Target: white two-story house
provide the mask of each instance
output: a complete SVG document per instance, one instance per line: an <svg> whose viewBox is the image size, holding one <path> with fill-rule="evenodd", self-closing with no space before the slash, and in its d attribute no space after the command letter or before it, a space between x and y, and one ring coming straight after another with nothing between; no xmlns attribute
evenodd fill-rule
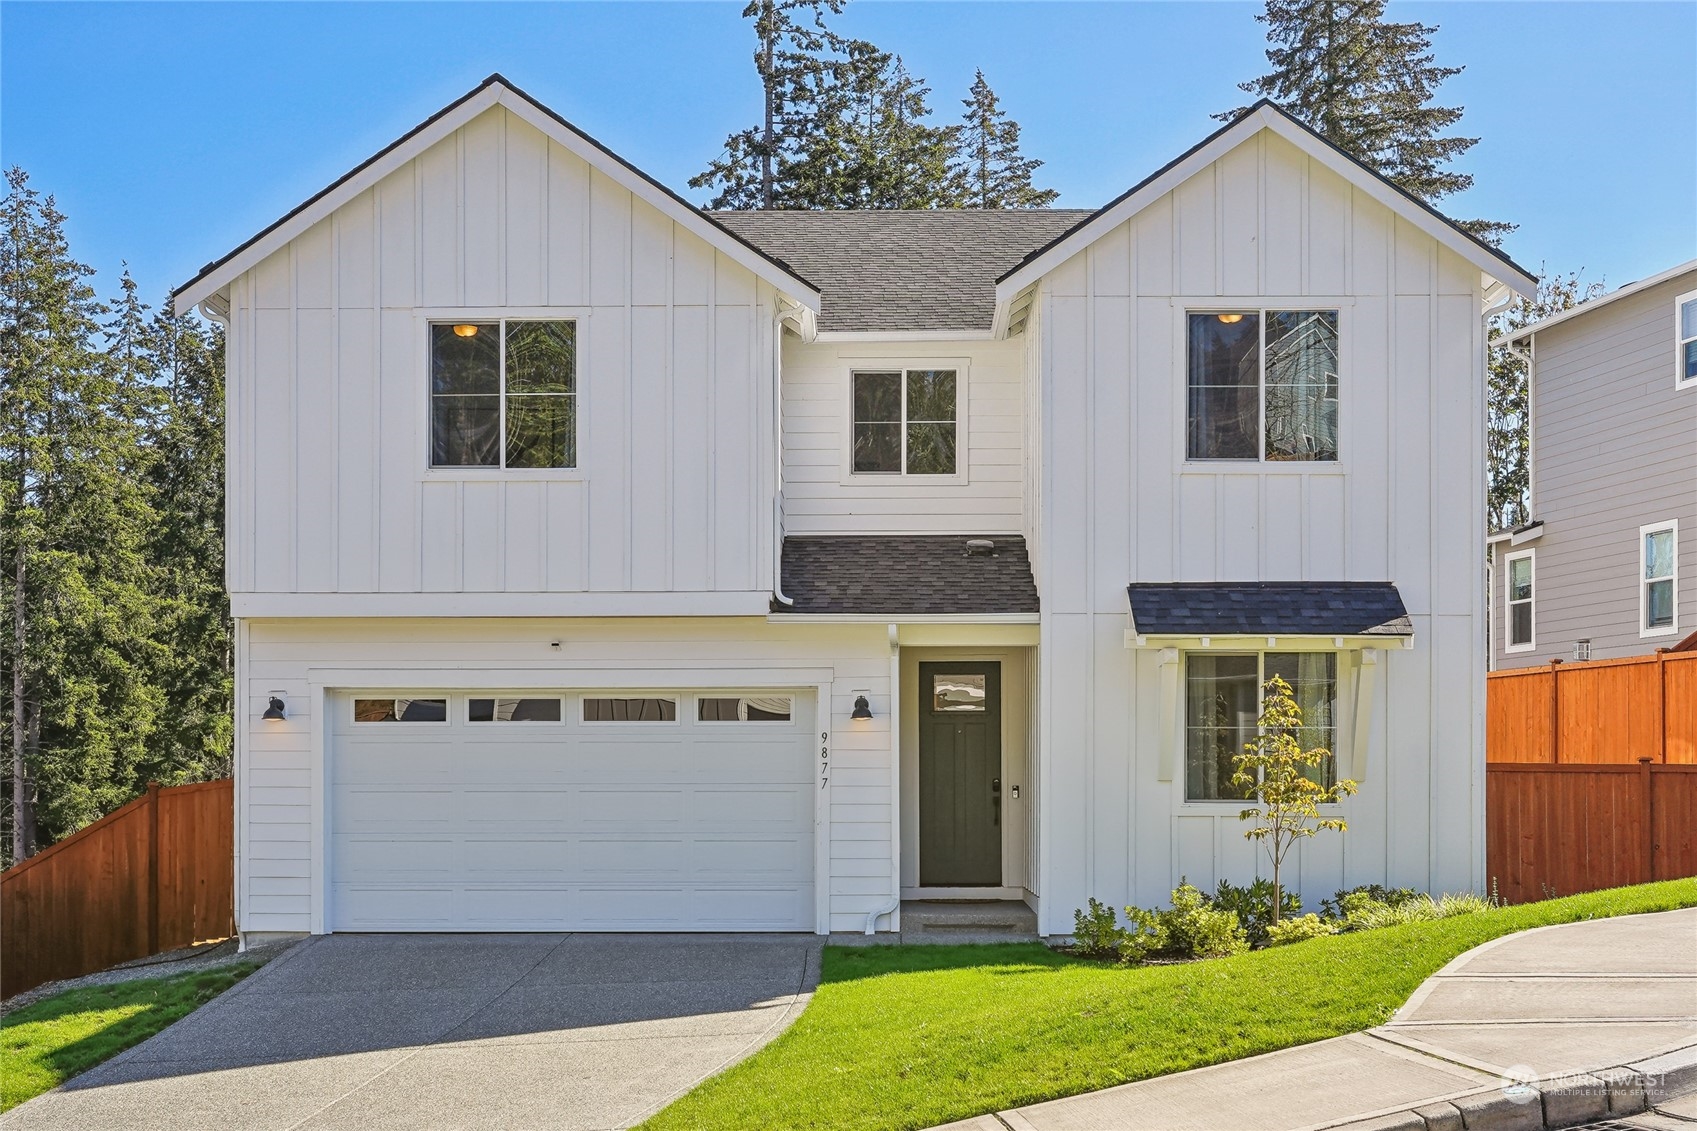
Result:
<svg viewBox="0 0 1697 1131"><path fill-rule="evenodd" d="M703 214L496 75L215 264L175 296L228 326L229 586L237 623L237 914L243 934L391 930L896 930L902 899L998 899L1030 905L1043 934L1066 934L1085 899L1157 904L1176 882L1248 881L1259 865L1240 824L1229 759L1252 734L1262 680L1278 672L1294 684L1331 775L1362 783L1341 809L1351 828L1303 846L1298 885L1313 896L1365 881L1456 891L1484 885L1484 313L1534 284L1527 273L1263 103L1098 211Z"/></svg>

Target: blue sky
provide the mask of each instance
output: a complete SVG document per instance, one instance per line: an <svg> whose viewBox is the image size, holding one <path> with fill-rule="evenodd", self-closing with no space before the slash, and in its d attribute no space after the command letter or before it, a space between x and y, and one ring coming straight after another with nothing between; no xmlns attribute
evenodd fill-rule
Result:
<svg viewBox="0 0 1697 1131"><path fill-rule="evenodd" d="M758 100L740 3L187 3L24 3L0 2L0 161L24 166L69 216L73 252L98 269L107 294L124 259L152 301L496 70L679 192L714 155L727 132L754 121ZM1392 2L1390 16L1438 24L1438 61L1467 67L1441 94L1468 109L1461 127L1484 140L1460 163L1479 183L1446 210L1520 223L1505 247L1529 268L1577 269L1614 287L1697 255L1697 3ZM897 52L934 87L933 106L953 118L978 66L1023 126L1027 152L1048 162L1038 175L1070 207L1102 204L1212 130L1209 114L1241 103L1233 84L1262 72L1264 38L1255 3L912 3L853 0L835 26Z"/></svg>

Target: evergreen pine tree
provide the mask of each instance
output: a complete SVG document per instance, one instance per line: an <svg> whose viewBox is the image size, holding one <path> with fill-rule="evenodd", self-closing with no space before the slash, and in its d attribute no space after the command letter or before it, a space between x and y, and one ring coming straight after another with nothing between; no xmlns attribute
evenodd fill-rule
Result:
<svg viewBox="0 0 1697 1131"><path fill-rule="evenodd" d="M1024 157L1019 146L1020 126L1001 109L998 98L979 69L965 104L964 125L959 134L955 170L962 183L963 206L985 209L1047 207L1060 195L1056 190L1034 188L1031 175L1044 162Z"/></svg>
<svg viewBox="0 0 1697 1131"><path fill-rule="evenodd" d="M810 111L817 103L819 93L828 83L835 53L841 50L845 42L825 27L823 14L841 12L842 0L751 0L741 15L753 21L757 44L753 60L762 85L762 123L729 135L722 154L688 182L690 187L716 189L708 208L745 210L777 208L783 167L816 124Z"/></svg>
<svg viewBox="0 0 1697 1131"><path fill-rule="evenodd" d="M1440 85L1463 68L1438 66L1430 49L1435 26L1385 21L1385 0L1266 0L1265 12L1256 18L1268 27L1270 73L1239 86L1245 93L1270 99L1338 146L1429 205L1471 186L1473 177L1446 167L1476 144L1480 139L1443 134L1462 118L1463 108L1432 105ZM1514 227L1497 221L1461 221L1461 226L1494 245ZM1226 121L1242 112L1242 107L1215 117Z"/></svg>
<svg viewBox="0 0 1697 1131"><path fill-rule="evenodd" d="M1529 375L1525 358L1500 344L1490 347L1488 367L1487 457L1488 465L1488 519L1490 530L1514 529L1533 518L1528 511L1529 483ZM1493 319L1490 335L1495 338L1561 312L1601 294L1602 283L1581 284L1579 272L1567 275L1549 274L1541 278L1536 295L1513 306Z"/></svg>

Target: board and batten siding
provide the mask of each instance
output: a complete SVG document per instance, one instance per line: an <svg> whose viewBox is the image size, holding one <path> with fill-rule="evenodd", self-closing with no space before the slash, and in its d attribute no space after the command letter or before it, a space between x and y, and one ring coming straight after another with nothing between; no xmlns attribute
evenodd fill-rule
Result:
<svg viewBox="0 0 1697 1131"><path fill-rule="evenodd" d="M326 719L314 718L315 691L492 688L548 687L567 691L640 686L657 689L817 686L820 672L830 692L816 719L829 738L828 822L816 851L826 860L831 930L860 931L869 912L887 903L891 881L891 664L886 626L767 625L742 618L406 618L269 619L239 621L237 718L238 926L243 933L308 932L326 928L314 922L314 892L328 877L325 759L335 756ZM263 723L259 717L273 693L287 701L287 718ZM860 722L848 719L858 694L867 694L875 717Z"/></svg>
<svg viewBox="0 0 1697 1131"><path fill-rule="evenodd" d="M1545 524L1541 537L1521 547L1496 547L1495 639L1499 666L1509 669L1571 658L1574 642L1589 638L1593 660L1647 654L1697 630L1697 387L1676 388L1675 299L1697 288L1695 270L1535 334L1531 398L1532 516ZM1679 536L1677 632L1653 637L1640 636L1640 527L1677 519ZM1535 649L1508 653L1502 616L1506 553L1535 549Z"/></svg>
<svg viewBox="0 0 1697 1131"><path fill-rule="evenodd" d="M783 349L784 530L792 534L1021 533L1025 444L1022 417L1026 395L1021 342L981 341L935 342L803 342L786 334ZM848 457L851 409L849 375L853 369L957 368L957 404L961 407L958 457L961 475L952 477L850 475Z"/></svg>
<svg viewBox="0 0 1697 1131"><path fill-rule="evenodd" d="M1351 828L1304 844L1294 883L1311 902L1347 884L1379 881L1434 891L1476 889L1483 883L1483 348L1480 271L1276 135L1261 131L1047 275L1040 296L1043 380L1040 573L1043 578L1041 691L1043 930L1063 932L1087 898L1160 905L1182 877L1206 889L1223 877L1244 883L1266 864L1244 835L1235 804L1186 803L1180 752L1172 781L1158 781L1160 694L1157 651L1126 649L1128 581L1392 580L1412 613L1416 648L1382 656L1362 792L1343 807ZM1186 306L1340 310L1340 461L1322 464L1186 464L1184 321ZM1340 702L1352 694L1353 659L1339 662Z"/></svg>
<svg viewBox="0 0 1697 1131"><path fill-rule="evenodd" d="M233 282L228 346L231 466L228 582L238 601L246 594L765 593L772 580L774 292L769 285L499 105L434 145ZM427 317L575 317L578 325L578 470L501 472L428 468Z"/></svg>

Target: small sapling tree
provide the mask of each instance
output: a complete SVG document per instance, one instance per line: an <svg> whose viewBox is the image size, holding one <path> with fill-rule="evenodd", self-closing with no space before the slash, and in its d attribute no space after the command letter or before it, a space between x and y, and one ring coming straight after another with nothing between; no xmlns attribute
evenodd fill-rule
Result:
<svg viewBox="0 0 1697 1131"><path fill-rule="evenodd" d="M1304 718L1289 683L1276 674L1263 684L1263 707L1258 722L1259 736L1234 758L1233 784L1243 788L1259 805L1240 811L1240 819L1257 823L1244 833L1247 839L1263 841L1272 865L1272 923L1280 922L1282 897L1281 872L1286 855L1297 842L1326 829L1347 831L1346 820L1322 815L1319 806L1336 802L1358 790L1357 783L1343 778L1328 786L1321 782L1330 752L1323 747L1304 749L1300 739Z"/></svg>

